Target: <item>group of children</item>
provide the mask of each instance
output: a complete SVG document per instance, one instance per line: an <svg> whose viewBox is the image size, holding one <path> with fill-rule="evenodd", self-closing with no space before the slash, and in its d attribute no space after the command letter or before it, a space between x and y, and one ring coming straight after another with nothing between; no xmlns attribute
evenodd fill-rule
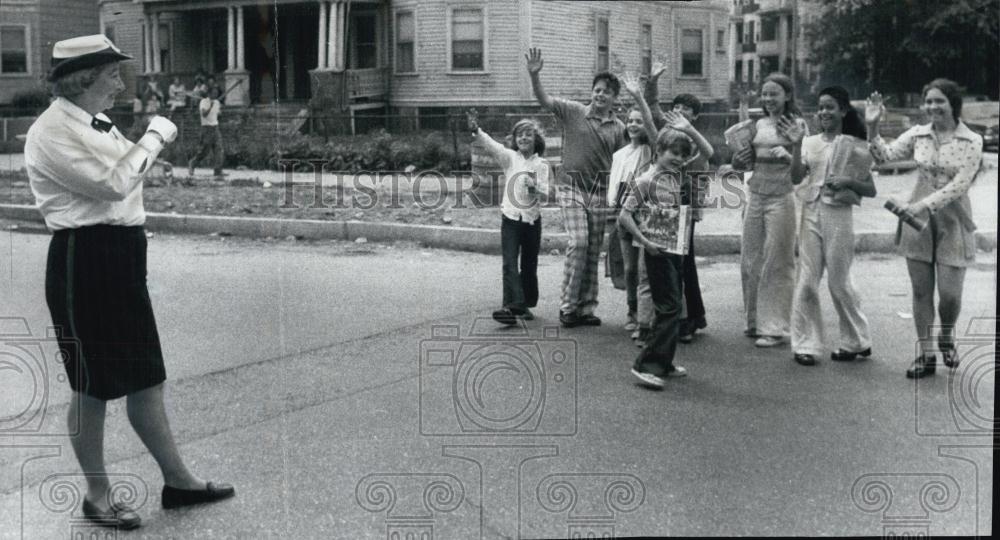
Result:
<svg viewBox="0 0 1000 540"><path fill-rule="evenodd" d="M528 118L514 124L509 148L491 139L470 120L474 137L498 160L507 178L502 206L503 306L492 315L498 322L509 325L534 318L530 310L538 301L537 259L541 236L540 198L554 190L569 238L562 290L560 321L564 327L602 324L593 311L597 304L597 265L609 215L616 219L611 241L620 243L628 305L626 329L642 349L631 369L644 387L662 388L667 378L685 376L686 369L674 363L678 341L688 342L706 323L695 261L693 225L701 219L697 189L686 172L708 171L714 148L693 126L702 106L690 93L676 96L666 114L657 105L657 82L665 66L654 64L644 90L637 76L600 73L594 76L589 106L549 96L541 86L542 51L532 48L525 57L536 99L561 122L564 134L562 167L552 176L543 155L545 146L539 125ZM741 270L747 335L760 347L774 347L790 340L796 363L814 366L824 346L817 288L824 271L828 269L831 294L840 319L840 346L831 355L832 360L847 361L871 355L871 337L850 273L853 251L852 207L876 192L869 172L853 177L832 177L827 163L835 145L846 136L864 143L866 128L843 87L831 87L820 91L817 117L823 132L811 136L794 99L791 80L777 72L763 80L760 95L765 117L751 123L753 132L748 144L734 154L733 168L752 171L747 182L747 203L743 211ZM671 252L648 238L637 220L637 211L677 209L686 205L693 215L686 252ZM623 83L634 103L623 124L612 110Z"/></svg>
<svg viewBox="0 0 1000 540"><path fill-rule="evenodd" d="M554 190L569 238L559 317L563 327L602 324L593 311L597 304L598 262L604 239L606 223L612 218L615 228L612 234L622 253L629 314L624 328L642 349L631 372L648 386L663 386L663 378L685 376L686 369L673 363L678 341L691 341L696 331L707 326L696 272L692 226L686 254L671 253L645 236L634 216L639 209L670 208L696 203L696 197L684 171L706 171L714 149L692 124L700 112L701 104L695 96L685 93L674 98L672 110L663 113L656 104L658 78L666 68L661 64L654 65L644 91L639 78L627 73L622 80L610 73L597 73L592 82L592 101L588 105L549 96L542 87L538 74L544 66L540 50L532 48L526 58L536 99L561 121L564 133L562 165L554 179L543 156L545 145L540 126L531 119L520 120L511 131L509 148L491 139L470 116L472 135L499 164L506 177L502 203L503 307L493 313L494 320L509 325L535 318L530 310L538 301L537 263L541 237L540 199ZM623 124L616 116L613 107L623 85L635 103Z"/></svg>

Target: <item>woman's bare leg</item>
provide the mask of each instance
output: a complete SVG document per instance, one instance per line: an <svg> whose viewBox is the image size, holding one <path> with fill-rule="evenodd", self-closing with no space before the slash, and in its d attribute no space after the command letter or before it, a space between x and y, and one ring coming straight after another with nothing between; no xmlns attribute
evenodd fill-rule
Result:
<svg viewBox="0 0 1000 540"><path fill-rule="evenodd" d="M194 476L187 468L178 451L165 410L163 399L163 384L128 395L127 400L127 412L130 423L161 468L165 484L179 489L204 489L206 485L204 481Z"/></svg>

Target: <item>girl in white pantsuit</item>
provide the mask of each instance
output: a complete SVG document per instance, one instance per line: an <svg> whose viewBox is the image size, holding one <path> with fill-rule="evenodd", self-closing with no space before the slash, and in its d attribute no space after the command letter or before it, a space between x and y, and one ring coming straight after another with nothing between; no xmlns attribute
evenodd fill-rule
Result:
<svg viewBox="0 0 1000 540"><path fill-rule="evenodd" d="M751 145L736 155L733 164L736 169L746 169L752 164L754 172L748 182L749 196L744 215L741 249L741 272L746 320L746 335L757 339L755 344L760 347L771 347L781 344L789 334L789 322L794 282L795 206L790 172L792 157L792 142L779 126L779 120L806 132L807 127L794 101L791 79L780 73L773 73L764 79L761 89L761 102L767 114L755 123L756 132Z"/></svg>
<svg viewBox="0 0 1000 540"><path fill-rule="evenodd" d="M843 361L871 355L871 342L867 317L861 312L859 296L851 279L850 272L854 251L853 219L852 206L860 203L860 196L873 197L876 192L870 173L861 178L834 178L827 166L835 144L844 137L866 138L865 128L858 112L851 106L847 91L835 85L819 92L818 117L823 132L802 139L803 134L799 128L787 120L781 122L784 131L793 141L792 181L796 184L805 183L796 192L802 203L801 225L799 229L797 274L792 306L791 335L794 360L801 365L813 365L824 350L823 323L818 289L824 270L829 269L828 285L839 320L840 346L830 357L834 360Z"/></svg>

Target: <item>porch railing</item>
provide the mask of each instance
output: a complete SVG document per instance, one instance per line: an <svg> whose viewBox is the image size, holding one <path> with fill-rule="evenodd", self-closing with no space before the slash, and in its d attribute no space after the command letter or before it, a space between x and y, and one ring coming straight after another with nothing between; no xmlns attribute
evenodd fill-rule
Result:
<svg viewBox="0 0 1000 540"><path fill-rule="evenodd" d="M370 68L366 69L354 69L348 70L348 82L350 97L354 98L361 97L374 97L386 95L387 77L388 68Z"/></svg>

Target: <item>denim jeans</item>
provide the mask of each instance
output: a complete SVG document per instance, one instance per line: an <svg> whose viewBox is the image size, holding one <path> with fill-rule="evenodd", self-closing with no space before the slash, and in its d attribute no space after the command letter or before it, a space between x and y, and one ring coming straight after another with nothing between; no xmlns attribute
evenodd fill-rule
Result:
<svg viewBox="0 0 1000 540"><path fill-rule="evenodd" d="M636 359L633 368L640 372L649 373L658 376L664 376L673 370L673 361L676 351L679 333L682 310L683 282L683 256L671 254L653 256L644 252L644 263L649 282L651 296L655 311L655 318L645 346Z"/></svg>
<svg viewBox="0 0 1000 540"><path fill-rule="evenodd" d="M537 306L538 288L537 267L541 240L541 217L535 220L534 224L530 224L503 216L501 226L501 241L503 281L503 307L518 311Z"/></svg>

